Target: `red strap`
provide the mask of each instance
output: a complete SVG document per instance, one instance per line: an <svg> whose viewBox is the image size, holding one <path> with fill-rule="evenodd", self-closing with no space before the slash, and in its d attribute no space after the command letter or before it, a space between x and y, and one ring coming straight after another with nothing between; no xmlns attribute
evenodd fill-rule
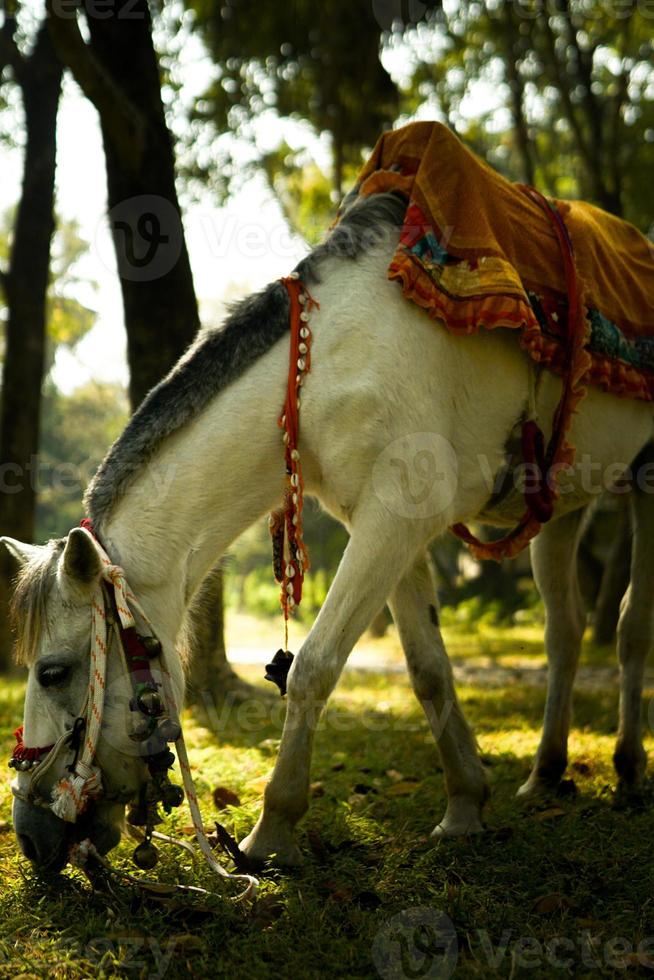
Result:
<svg viewBox="0 0 654 980"><path fill-rule="evenodd" d="M54 744L42 747L28 747L24 745L23 738L23 725L15 730L14 735L17 743L12 754L12 758L22 761L35 761L39 760L41 756L50 752L53 748Z"/></svg>
<svg viewBox="0 0 654 980"><path fill-rule="evenodd" d="M283 509L271 514L270 527L272 537L275 575L281 586L281 603L286 621L292 608L301 602L304 575L309 566L308 554L302 538L302 518L304 485L299 452L299 393L304 377L311 367L311 332L308 325L309 311L319 306L296 274L281 280L288 293L290 302L290 349L286 396L283 409L278 423L284 432L286 475L286 484Z"/></svg>
<svg viewBox="0 0 654 980"><path fill-rule="evenodd" d="M144 645L136 631L133 627L127 628L123 627L115 609L115 593L111 582L105 582L106 586L110 596L117 622L125 655L126 662L135 682L142 683L156 687L156 683L152 674L150 664L150 659ZM80 521L80 526L87 530L101 546L102 544L90 519L86 518Z"/></svg>
<svg viewBox="0 0 654 980"><path fill-rule="evenodd" d="M525 487L526 510L517 526L502 538L491 542L484 542L478 539L462 524L456 524L451 529L456 536L465 541L476 558L499 560L517 555L541 529L542 524L551 519L555 501L558 497L555 472L564 461L570 462L575 452L565 441L575 407L584 395L586 390L580 379L583 373L581 359L584 355L585 331L580 328L580 292L572 242L563 218L555 205L534 188L526 185L517 185L545 211L553 226L563 258L568 304L566 370L563 376L563 390L553 418L552 436L545 451L543 434L535 420L526 420L522 430L522 448L524 461L530 465L531 472L528 476Z"/></svg>

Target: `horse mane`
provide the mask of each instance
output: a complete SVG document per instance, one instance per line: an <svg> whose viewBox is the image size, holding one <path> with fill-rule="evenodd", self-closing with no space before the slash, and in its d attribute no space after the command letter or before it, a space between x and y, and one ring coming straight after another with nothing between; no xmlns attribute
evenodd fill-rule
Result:
<svg viewBox="0 0 654 980"><path fill-rule="evenodd" d="M21 567L16 577L10 607L10 620L14 635L14 656L17 662L24 665L30 665L36 658L37 646L44 629L47 630L47 601L55 580L57 563L65 545L65 538L51 540Z"/></svg>
<svg viewBox="0 0 654 980"><path fill-rule="evenodd" d="M166 439L198 415L214 397L242 375L248 367L266 353L289 329L289 296L283 284L278 281L235 305L221 327L202 330L195 341L166 377L150 391L104 459L87 489L84 500L87 513L97 530L101 530L103 522L136 477ZM360 199L346 198L344 214L340 222L312 252L298 264L296 271L306 284L320 282L320 266L327 258L336 257L352 260L380 245L390 229L394 232L401 226L406 207L405 200L394 194L380 194L369 198Z"/></svg>

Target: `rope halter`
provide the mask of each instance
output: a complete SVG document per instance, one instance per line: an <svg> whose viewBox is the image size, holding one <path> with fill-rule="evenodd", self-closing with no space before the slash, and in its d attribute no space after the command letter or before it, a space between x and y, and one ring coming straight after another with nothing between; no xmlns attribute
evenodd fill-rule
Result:
<svg viewBox="0 0 654 980"><path fill-rule="evenodd" d="M219 876L243 883L246 888L235 900L252 897L258 886L258 879L246 874L229 874L215 858L205 832L171 680L163 649L144 611L128 585L123 569L113 563L95 535L91 523L85 520L80 523L91 535L101 562L101 576L90 599L92 614L89 683L85 702L71 730L67 730L51 747L31 748L24 745L21 728L16 731L17 744L9 764L28 780L26 791L15 782L11 787L14 796L30 804L48 808L66 823L75 823L91 802L103 795L102 774L97 759L104 710L109 645L113 632L135 695L129 704L136 717L130 736L133 740L146 743L144 758L150 772L150 780L141 795L147 797L146 840L155 859L147 867L156 863L156 851L149 843L153 822L150 818L159 801L167 812L182 803L185 794L168 780L167 772L176 759L166 745L174 741L198 845L211 869ZM56 783L49 798L39 792L39 785L62 755L72 751L74 755L67 774ZM157 658L162 682L155 682L150 665ZM138 633L136 615L150 635L143 636Z"/></svg>

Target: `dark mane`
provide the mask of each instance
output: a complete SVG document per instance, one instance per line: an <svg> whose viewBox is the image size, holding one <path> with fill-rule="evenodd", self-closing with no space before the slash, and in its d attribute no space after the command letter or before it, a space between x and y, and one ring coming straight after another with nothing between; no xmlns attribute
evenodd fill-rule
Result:
<svg viewBox="0 0 654 980"><path fill-rule="evenodd" d="M137 474L167 438L199 414L213 398L244 373L248 367L266 353L288 331L289 309L288 293L280 282L275 282L260 292L238 303L220 328L202 331L194 343L166 377L149 393L103 461L87 489L85 503L88 515L98 530L116 502L125 492ZM298 266L296 270L307 284L320 281L319 266L328 257L340 257L351 260L379 245L391 232L397 239L397 228L401 226L406 206L402 199L392 194L382 194L359 200L347 207L340 223Z"/></svg>

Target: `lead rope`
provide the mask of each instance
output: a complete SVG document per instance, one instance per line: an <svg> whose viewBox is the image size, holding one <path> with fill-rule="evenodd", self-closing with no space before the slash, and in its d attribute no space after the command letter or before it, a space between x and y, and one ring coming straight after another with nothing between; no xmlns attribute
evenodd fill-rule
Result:
<svg viewBox="0 0 654 980"><path fill-rule="evenodd" d="M53 813L64 821L74 823L86 807L90 800L99 796L102 791L101 771L96 762L97 749L101 730L105 696L107 661L107 634L102 587L99 583L92 596L92 627L90 673L86 706L83 713L86 723L82 733L83 747L71 768L70 775L60 780L53 790L51 808ZM47 759L38 774L39 780L44 774L44 767L49 768Z"/></svg>
<svg viewBox="0 0 654 980"><path fill-rule="evenodd" d="M107 634L107 619L102 588L100 583L93 597L93 621L91 651L91 681L87 714L88 722L82 757L77 763L75 774L71 780L63 780L55 790L57 797L52 808L57 814L66 813L61 819L74 821L95 789L94 776L100 770L91 766L97 748L102 718L106 674ZM249 874L231 874L215 859L205 831L182 728L180 724L180 736L175 743L198 846L212 871L225 879L245 883L245 889L232 899L237 902L252 898L258 887L258 880ZM123 629L136 628L136 621L132 612L132 607L146 626L155 634L153 627L139 602L129 588L122 567L113 564L99 541L94 537L94 543L102 563L102 579L113 586L116 610ZM178 716L178 709L173 696L171 679L162 647L160 661L164 698L169 716L175 720ZM122 645L118 623L114 621L113 626L117 634L118 643ZM92 775L87 776L88 769L93 769Z"/></svg>

